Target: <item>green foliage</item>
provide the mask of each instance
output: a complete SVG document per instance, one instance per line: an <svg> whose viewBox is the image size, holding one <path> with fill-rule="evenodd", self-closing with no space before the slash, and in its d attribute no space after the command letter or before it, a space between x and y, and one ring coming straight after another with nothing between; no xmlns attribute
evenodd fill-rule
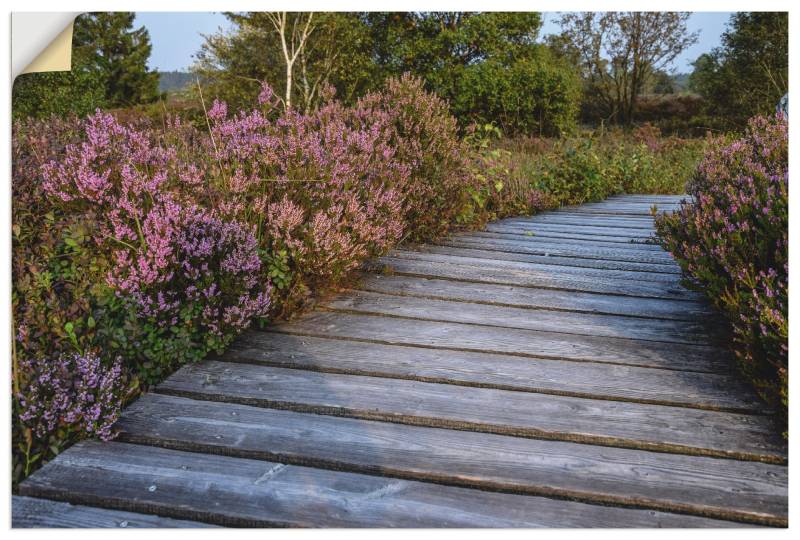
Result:
<svg viewBox="0 0 800 540"><path fill-rule="evenodd" d="M182 71L158 71L159 79L159 92L172 93L178 93L183 91L194 83L194 76L190 73Z"/></svg>
<svg viewBox="0 0 800 540"><path fill-rule="evenodd" d="M12 114L14 119L33 118L46 118L52 115L63 117L72 114L84 116L98 108L121 107L150 102L158 98L158 74L147 70L146 63L151 51L148 32L143 27L133 31L134 14L129 12L88 13L77 17L74 23L73 32L72 70L68 72L35 73L20 75L14 82L12 98Z"/></svg>
<svg viewBox="0 0 800 540"><path fill-rule="evenodd" d="M121 107L150 102L158 98L158 73L147 69L147 62L152 48L147 30L143 27L133 29L135 14L131 12L99 12L80 16L74 25L73 44L74 55L73 70L94 72L101 78L108 107Z"/></svg>
<svg viewBox="0 0 800 540"><path fill-rule="evenodd" d="M68 113L84 116L99 108L107 106L102 80L97 73L74 70L70 72L55 72L22 74L15 79L12 92L12 115L13 119L28 118L47 118L53 115L62 116Z"/></svg>
<svg viewBox="0 0 800 540"><path fill-rule="evenodd" d="M620 130L588 132L567 138L555 139L524 138L502 142L502 146L511 151L512 175L529 182L533 188L550 197L549 205L579 204L602 199L616 193L684 193L686 184L702 154L704 140L662 137L656 128L646 126L630 132Z"/></svg>
<svg viewBox="0 0 800 540"><path fill-rule="evenodd" d="M35 437L31 430L20 422L18 394L28 387L32 374L19 367L36 359L56 359L59 355L97 350L98 303L109 292L101 285L109 264L106 254L95 249L90 238L92 223L67 217L46 198L42 190L39 169L46 159L77 138L77 122L52 119L49 123L39 122L19 123L15 125L12 142L12 254L12 311L16 335L13 344L12 382L14 390L12 481L16 483L40 464L56 455L66 446L82 435L69 426L62 426L44 438Z"/></svg>
<svg viewBox="0 0 800 540"><path fill-rule="evenodd" d="M592 116L594 121L605 120L631 126L635 118L638 98L653 82L654 77L697 40L698 33L689 33L686 23L691 13L685 12L610 12L567 12L560 16L561 34L550 41L551 46L564 58L570 61L581 74L584 80L584 110Z"/></svg>
<svg viewBox="0 0 800 540"><path fill-rule="evenodd" d="M552 206L552 198L547 194L535 188L528 179L517 173L517 157L509 150L497 147L496 141L501 138L502 133L494 124L470 125L465 141L471 148L471 173L476 182L468 187L472 204L468 205L458 218L458 222L470 226L482 226L486 221L514 215L533 213Z"/></svg>
<svg viewBox="0 0 800 540"><path fill-rule="evenodd" d="M553 57L543 46L534 56L517 60L510 66L499 60L491 59L467 66L458 81L458 90L454 93L452 106L455 114L462 119L480 123L495 122L509 135L520 134L557 135L574 130L580 92L580 81L569 66Z"/></svg>
<svg viewBox="0 0 800 540"><path fill-rule="evenodd" d="M784 12L740 12L732 15L727 31L722 35L722 46L707 54L702 55L694 62L694 70L690 78L690 88L705 98L707 113L724 119L724 127L740 129L745 126L748 118L758 114L769 114L774 112L779 99L788 91L788 14Z"/></svg>
<svg viewBox="0 0 800 540"><path fill-rule="evenodd" d="M202 46L192 70L203 82L208 97L225 100L232 109L247 108L254 102L260 91L262 82L268 83L280 97L286 94L286 70L280 38L264 12L225 13L225 15L235 26L233 30L210 35ZM314 29L306 46L302 49L294 67L293 88L293 105L306 113L320 104L321 93L326 85L333 86L340 100L350 105L368 90L375 89L383 83L383 79L376 76L376 67L369 56L369 37L366 26L356 14L332 12L314 13ZM300 17L302 13L293 13L290 17Z"/></svg>
<svg viewBox="0 0 800 540"><path fill-rule="evenodd" d="M566 63L553 57L545 47L535 42L542 23L539 13L458 12L432 13L369 13L362 16L369 26L374 56L382 74L398 75L406 71L424 79L426 87L450 102L451 110L463 127L473 122L483 123L494 122L506 133L527 133L557 134L573 127L578 98L577 79Z"/></svg>

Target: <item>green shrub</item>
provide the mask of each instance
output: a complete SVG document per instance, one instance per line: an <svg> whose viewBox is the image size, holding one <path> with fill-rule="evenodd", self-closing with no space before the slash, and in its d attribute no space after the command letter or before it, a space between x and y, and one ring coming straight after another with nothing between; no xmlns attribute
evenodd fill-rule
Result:
<svg viewBox="0 0 800 540"><path fill-rule="evenodd" d="M467 66L459 80L459 89L455 94L452 106L455 114L463 120L483 124L491 122L496 123L507 135L524 134L555 136L572 131L575 127L580 91L579 79L572 69L553 57L546 49L541 49L531 58L519 59L510 66L498 60L487 60Z"/></svg>
<svg viewBox="0 0 800 540"><path fill-rule="evenodd" d="M683 139L675 137L663 137L657 129L650 126L644 126L631 132L616 130L605 132L594 131L559 139L523 138L503 141L499 146L511 152L509 162L513 163L512 176L530 182L532 188L549 195L555 205L576 204L603 199L616 193L636 193L679 194L685 192L686 184L702 154L705 141L701 139Z"/></svg>

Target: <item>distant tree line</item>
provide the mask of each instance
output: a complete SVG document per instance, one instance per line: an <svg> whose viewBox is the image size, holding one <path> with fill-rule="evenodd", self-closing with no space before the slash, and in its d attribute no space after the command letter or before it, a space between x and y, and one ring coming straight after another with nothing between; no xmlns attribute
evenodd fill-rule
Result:
<svg viewBox="0 0 800 540"><path fill-rule="evenodd" d="M195 79L193 74L182 71L175 70L171 71L162 71L158 72L159 79L158 88L159 92L165 93L181 91L191 84Z"/></svg>
<svg viewBox="0 0 800 540"><path fill-rule="evenodd" d="M54 114L74 113L82 115L99 108L127 107L152 101L158 98L158 74L147 69L147 61L151 53L151 46L148 32L144 27L133 29L134 12L102 12L85 14L76 18L73 26L72 55L72 70L67 72L34 73L21 75L14 81L12 100L12 113L15 118L28 117L44 118Z"/></svg>
<svg viewBox="0 0 800 540"><path fill-rule="evenodd" d="M711 52L700 56L694 63L694 70L689 79L690 88L704 98L706 114L720 119L726 128L744 126L749 118L755 115L774 111L779 99L788 92L788 12L742 12L732 15L727 31L722 35L722 44Z"/></svg>
<svg viewBox="0 0 800 540"><path fill-rule="evenodd" d="M162 92L194 87L195 78L201 80L205 96L226 100L232 108L252 106L264 80L270 84L285 106L308 112L319 105L329 86L346 105L381 87L385 78L409 72L423 79L427 88L446 99L463 127L473 122L496 124L506 134L557 135L571 130L579 123L613 123L625 125L646 121L732 129L741 128L749 116L771 111L788 88L788 14L747 12L733 14L719 47L695 60L693 74L676 77L669 69L674 60L698 39L687 30L688 12L580 12L560 14L561 33L541 39L542 15L534 12L292 12L229 12L232 30L207 35L191 73L174 72L154 73L145 67L151 48L146 28L133 29L133 13L92 13L76 19L72 72L23 75L14 84L14 117L70 113L84 114L96 107L115 108L152 102Z"/></svg>
<svg viewBox="0 0 800 540"><path fill-rule="evenodd" d="M478 13L474 12L400 13L282 13L226 13L235 30L209 36L200 52L194 69L210 88L209 94L218 96L238 107L252 103L259 90L259 81L268 80L286 104L306 111L318 105L324 86L335 87L338 98L350 104L366 92L379 88L387 77L410 72L422 78L428 88L449 101L453 114L464 122L497 122L505 131L556 134L573 127L578 103L580 81L576 73L566 61L552 54L549 47L536 41L542 23L540 13Z"/></svg>

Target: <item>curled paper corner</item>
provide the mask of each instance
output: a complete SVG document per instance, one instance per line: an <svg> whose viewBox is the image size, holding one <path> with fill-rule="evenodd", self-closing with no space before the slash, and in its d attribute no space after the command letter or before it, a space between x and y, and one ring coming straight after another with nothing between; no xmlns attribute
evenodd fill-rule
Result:
<svg viewBox="0 0 800 540"><path fill-rule="evenodd" d="M71 67L73 21L79 12L21 12L12 14L11 23L12 45L12 78L24 73L60 71L70 71Z"/></svg>

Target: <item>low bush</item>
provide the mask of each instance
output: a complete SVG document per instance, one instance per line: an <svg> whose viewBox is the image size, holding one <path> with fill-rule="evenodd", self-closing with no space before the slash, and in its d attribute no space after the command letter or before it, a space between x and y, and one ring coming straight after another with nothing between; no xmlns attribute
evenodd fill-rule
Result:
<svg viewBox="0 0 800 540"><path fill-rule="evenodd" d="M575 70L556 58L545 48L540 48L529 58L518 59L510 65L503 61L492 59L474 63L465 68L462 76L458 78L458 88L454 95L454 106L460 119L479 123L496 122L507 135L530 134L536 133L540 136L559 136L573 131L576 125L580 94L580 82Z"/></svg>
<svg viewBox="0 0 800 540"><path fill-rule="evenodd" d="M87 118L18 123L14 127L13 291L14 345L14 477L16 482L76 439L88 436L113 437L111 427L123 404L141 388L158 381L180 365L220 351L251 322L292 315L315 295L342 282L368 257L382 254L403 239L424 240L446 233L451 227L481 223L508 203L496 196L488 206L475 201L485 182L474 169L484 157L458 136L456 123L444 101L423 90L420 80L406 76L388 81L384 91L367 95L351 108L341 105L328 90L319 109L307 114L279 110L271 89L264 85L254 109L230 114L222 101L210 103L201 128L172 115L155 122L140 114L111 114L98 111Z"/></svg>
<svg viewBox="0 0 800 540"><path fill-rule="evenodd" d="M576 136L557 139L521 138L502 141L499 147L510 152L508 162L513 164L511 176L530 182L532 189L548 195L550 205L578 204L599 200L618 193L684 193L687 181L701 156L705 141L701 139L684 139L676 137L663 137L657 128L646 125L629 132L620 130L587 132Z"/></svg>
<svg viewBox="0 0 800 540"><path fill-rule="evenodd" d="M488 220L523 214L532 214L556 205L554 197L549 193L535 187L530 178L522 173L519 166L519 156L504 148L497 147L496 141L502 137L501 130L492 124L472 124L467 130L465 139L471 150L471 170L475 183L468 188L473 203L468 208L468 212L462 215L462 221L481 227Z"/></svg>
<svg viewBox="0 0 800 540"><path fill-rule="evenodd" d="M786 119L781 116L752 118L744 136L735 140L720 138L711 143L689 186L692 202L684 204L679 212L659 216L656 222L658 233L665 248L677 258L686 274L692 277L715 305L725 313L733 329L738 365L768 403L787 412L788 398L788 132Z"/></svg>

